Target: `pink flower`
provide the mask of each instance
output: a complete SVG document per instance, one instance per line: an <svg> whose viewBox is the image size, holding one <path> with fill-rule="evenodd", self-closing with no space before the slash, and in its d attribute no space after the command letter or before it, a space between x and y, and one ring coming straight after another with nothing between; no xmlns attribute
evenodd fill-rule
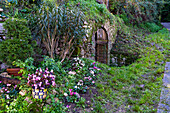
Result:
<svg viewBox="0 0 170 113"><path fill-rule="evenodd" d="M72 93L75 95L78 93L74 92Z"/></svg>
<svg viewBox="0 0 170 113"><path fill-rule="evenodd" d="M10 91L7 91L8 94Z"/></svg>
<svg viewBox="0 0 170 113"><path fill-rule="evenodd" d="M11 84L7 84L7 86L11 86Z"/></svg>
<svg viewBox="0 0 170 113"><path fill-rule="evenodd" d="M79 80L79 82L83 82L83 80Z"/></svg>
<svg viewBox="0 0 170 113"><path fill-rule="evenodd" d="M71 97L73 94L73 92L70 92Z"/></svg>
<svg viewBox="0 0 170 113"><path fill-rule="evenodd" d="M96 62L91 63L94 65L95 63Z"/></svg>
<svg viewBox="0 0 170 113"><path fill-rule="evenodd" d="M98 68L94 66L93 69L97 69Z"/></svg>
<svg viewBox="0 0 170 113"><path fill-rule="evenodd" d="M42 69L40 67L39 71L42 72Z"/></svg>
<svg viewBox="0 0 170 113"><path fill-rule="evenodd" d="M69 105L67 105L66 108L69 108Z"/></svg>
<svg viewBox="0 0 170 113"><path fill-rule="evenodd" d="M48 80L45 80L45 83L48 84Z"/></svg>
<svg viewBox="0 0 170 113"><path fill-rule="evenodd" d="M69 92L72 92L72 89L69 89Z"/></svg>
<svg viewBox="0 0 170 113"><path fill-rule="evenodd" d="M88 77L84 77L84 79L88 79Z"/></svg>
<svg viewBox="0 0 170 113"><path fill-rule="evenodd" d="M41 87L42 83L41 81L39 84L39 87Z"/></svg>
<svg viewBox="0 0 170 113"><path fill-rule="evenodd" d="M90 80L92 80L91 76L89 79Z"/></svg>
<svg viewBox="0 0 170 113"><path fill-rule="evenodd" d="M40 89L44 89L44 87L40 87Z"/></svg>
<svg viewBox="0 0 170 113"><path fill-rule="evenodd" d="M1 90L1 93L3 93L3 90Z"/></svg>
<svg viewBox="0 0 170 113"><path fill-rule="evenodd" d="M1 81L0 81L1 84L3 82Z"/></svg>
<svg viewBox="0 0 170 113"><path fill-rule="evenodd" d="M7 89L4 90L7 91Z"/></svg>
<svg viewBox="0 0 170 113"><path fill-rule="evenodd" d="M96 81L92 81L93 85L95 82Z"/></svg>
<svg viewBox="0 0 170 113"><path fill-rule="evenodd" d="M4 89L5 89L5 87L1 88Z"/></svg>
<svg viewBox="0 0 170 113"><path fill-rule="evenodd" d="M56 85L54 81L52 81L52 85L55 86Z"/></svg>
<svg viewBox="0 0 170 113"><path fill-rule="evenodd" d="M14 90L17 86L16 84L14 87Z"/></svg>
<svg viewBox="0 0 170 113"><path fill-rule="evenodd" d="M40 80L41 78L40 77L36 77L36 81Z"/></svg>

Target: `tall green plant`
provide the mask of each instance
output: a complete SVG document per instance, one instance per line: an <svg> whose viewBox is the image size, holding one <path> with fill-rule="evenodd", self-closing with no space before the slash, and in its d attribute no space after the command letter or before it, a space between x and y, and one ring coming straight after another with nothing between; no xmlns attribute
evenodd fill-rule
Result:
<svg viewBox="0 0 170 113"><path fill-rule="evenodd" d="M77 45L77 42L80 42L81 40L85 35L85 28L83 27L84 23L84 14L80 10L78 7L72 7L72 8L65 6L67 5L62 5L58 7L57 6L55 2L47 1L45 1L41 6L40 4L40 9L32 15L31 14L29 19L30 27L31 29L32 27L32 33L33 37L37 38L38 36L41 41L42 41L46 48L51 58L54 58L54 54L57 54L62 60L63 62L69 52L70 56L73 53L74 49L74 45Z"/></svg>

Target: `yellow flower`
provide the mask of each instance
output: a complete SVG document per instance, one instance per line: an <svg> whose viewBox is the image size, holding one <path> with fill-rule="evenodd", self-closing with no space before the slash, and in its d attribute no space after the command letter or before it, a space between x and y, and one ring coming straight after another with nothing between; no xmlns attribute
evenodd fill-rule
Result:
<svg viewBox="0 0 170 113"><path fill-rule="evenodd" d="M126 8L126 6L123 7Z"/></svg>

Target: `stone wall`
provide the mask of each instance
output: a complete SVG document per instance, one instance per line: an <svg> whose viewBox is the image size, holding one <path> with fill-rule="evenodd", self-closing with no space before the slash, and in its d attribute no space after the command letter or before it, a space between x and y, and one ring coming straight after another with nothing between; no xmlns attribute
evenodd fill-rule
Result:
<svg viewBox="0 0 170 113"><path fill-rule="evenodd" d="M112 45L115 41L117 33L117 26L115 21L113 24L110 24L109 20L105 22L106 23L102 25L98 25L96 22L96 24L93 22L90 24L90 31L87 32L87 36L89 36L88 38L92 40L88 40L87 38L88 42L86 42L86 44L84 48L82 47L81 49L82 53L81 51L81 56L87 58L94 60L95 60L95 45L96 47L95 42L96 44L95 40L96 42L95 37L95 35L98 29L102 28L106 30L106 32L108 40L108 54L107 52L108 58L108 64L110 64L110 53L112 46ZM89 26L85 26L88 27L89 27Z"/></svg>

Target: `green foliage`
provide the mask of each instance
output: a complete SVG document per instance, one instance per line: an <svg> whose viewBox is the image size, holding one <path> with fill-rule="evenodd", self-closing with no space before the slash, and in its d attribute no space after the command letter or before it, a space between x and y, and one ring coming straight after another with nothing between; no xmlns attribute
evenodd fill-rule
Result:
<svg viewBox="0 0 170 113"><path fill-rule="evenodd" d="M45 1L42 5L41 3L39 10L33 13L35 14L31 15L30 16L29 21L31 30L34 38L38 38L42 41L46 48L51 58L54 58L54 54L61 58L62 60L62 61L66 58L66 54L70 51L70 56L73 50L74 52L74 45L79 46L79 45L82 41L82 37L83 39L85 36L85 28L83 27L85 19L84 16L83 12L80 11L79 7L74 6L72 7L68 7L64 4L60 6L57 7L55 3L50 1ZM63 48L59 51L58 52L58 48ZM62 42L64 43L59 43Z"/></svg>
<svg viewBox="0 0 170 113"><path fill-rule="evenodd" d="M26 20L26 16L33 10L34 10L35 7L34 6L39 4L40 2L41 4L41 0L35 0L37 1L33 0L1 0L0 3L0 7L4 9L4 13L2 15L9 17L20 18L25 18Z"/></svg>
<svg viewBox="0 0 170 113"><path fill-rule="evenodd" d="M160 10L162 7L162 0L151 1L145 0L135 0L137 1L129 0L125 1L111 0L110 3L111 3L110 8L112 13L118 15L124 20L126 24L131 25L129 24L138 25L143 22L158 22L159 20L159 14Z"/></svg>
<svg viewBox="0 0 170 113"><path fill-rule="evenodd" d="M115 112L119 110L120 106L121 105L126 105L120 107L125 110L125 112L156 112L156 106L157 106L159 102L159 98L161 91L162 84L162 80L164 69L165 63L162 63L163 60L164 62L169 61L168 57L169 55L168 50L169 52L169 46L168 46L170 42L169 36L169 32L165 29L164 29L156 33L152 34L151 34L145 37L145 41L151 43L155 43L151 45L145 44L149 46L144 48L143 48L141 52L141 58L140 58L134 63L128 66L118 67L114 67L104 66L103 64L99 64L98 67L101 68L101 76L99 77L96 85L98 90L102 93L101 98L105 98L110 101L105 105L101 103L103 102L97 101L103 108L106 106L109 108L107 108L108 112L113 111ZM109 106L110 104L114 104L114 106Z"/></svg>
<svg viewBox="0 0 170 113"><path fill-rule="evenodd" d="M156 32L160 30L161 28L162 30L162 27L157 25L154 23L153 23L145 22L147 23L139 24L139 27L149 31L150 32Z"/></svg>
<svg viewBox="0 0 170 113"><path fill-rule="evenodd" d="M34 63L34 59L31 57L28 58L24 61L22 61L19 59L13 62L13 66L14 65L23 69L19 70L21 71L19 72L23 74L21 75L27 77L28 74L33 74L34 73L36 68L33 63Z"/></svg>
<svg viewBox="0 0 170 113"><path fill-rule="evenodd" d="M161 3L163 4L163 8L161 10L161 21L164 22L170 22L170 12L169 14L170 10L170 4L169 0L165 0Z"/></svg>
<svg viewBox="0 0 170 113"><path fill-rule="evenodd" d="M26 20L14 19L10 18L5 21L4 27L7 31L6 39L0 42L0 52L1 50L0 58L1 60L9 65L12 65L12 62L18 59L20 59L22 61L31 56L34 54L34 48L36 45L36 43L32 41L32 39L30 31L28 27L27 28L27 24Z"/></svg>
<svg viewBox="0 0 170 113"><path fill-rule="evenodd" d="M101 24L105 22L106 20L110 20L110 21L112 24L115 18L114 17L109 11L106 7L106 5L97 3L96 0L73 0L71 1L70 1L67 5L71 7L73 6L71 5L76 6L78 6L79 7L81 11L83 11L86 16L86 21L93 20L97 23L101 23Z"/></svg>

